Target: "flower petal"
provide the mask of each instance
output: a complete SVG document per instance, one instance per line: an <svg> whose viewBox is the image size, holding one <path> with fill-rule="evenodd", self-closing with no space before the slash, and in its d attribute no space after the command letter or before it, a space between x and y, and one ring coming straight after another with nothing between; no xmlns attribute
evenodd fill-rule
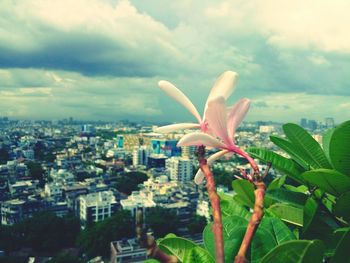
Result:
<svg viewBox="0 0 350 263"><path fill-rule="evenodd" d="M207 160L208 165L210 166L217 160L221 157L230 152L227 150L221 150L210 156ZM198 169L198 170L194 178L194 182L199 185L200 184L202 183L205 176L201 169Z"/></svg>
<svg viewBox="0 0 350 263"><path fill-rule="evenodd" d="M177 130L186 129L200 128L200 125L197 123L180 123L176 124L168 125L160 127L159 127L155 129L155 132L162 133L168 133L173 132Z"/></svg>
<svg viewBox="0 0 350 263"><path fill-rule="evenodd" d="M208 125L213 133L221 139L226 145L230 145L231 144L230 139L227 132L227 114L226 109L225 100L223 97L219 97L212 100L208 102L208 108L206 114L206 120L208 123Z"/></svg>
<svg viewBox="0 0 350 263"><path fill-rule="evenodd" d="M250 100L246 98L243 98L234 105L231 110L228 116L228 124L227 122L228 130L228 134L232 142L234 141L234 134L237 128L245 116L249 109L250 105Z"/></svg>
<svg viewBox="0 0 350 263"><path fill-rule="evenodd" d="M225 100L231 95L234 90L236 81L238 77L238 73L231 71L227 71L220 75L219 77L214 84L210 92L206 103L204 112L204 116L206 116L206 112L208 105L209 101L221 96L224 97Z"/></svg>
<svg viewBox="0 0 350 263"><path fill-rule="evenodd" d="M195 116L199 123L201 122L201 118L197 110L193 104L185 94L177 88L171 83L167 81L161 80L158 84L161 89L171 97L186 108L188 110Z"/></svg>
<svg viewBox="0 0 350 263"><path fill-rule="evenodd" d="M226 145L225 145L215 138L205 133L194 132L185 135L181 138L177 144L179 146L189 146L194 145L198 146L203 145L216 148L226 149Z"/></svg>

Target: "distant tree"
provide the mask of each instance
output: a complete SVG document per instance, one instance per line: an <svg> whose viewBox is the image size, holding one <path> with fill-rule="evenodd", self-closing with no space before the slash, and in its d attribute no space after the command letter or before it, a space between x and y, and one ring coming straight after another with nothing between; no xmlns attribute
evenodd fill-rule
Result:
<svg viewBox="0 0 350 263"><path fill-rule="evenodd" d="M0 148L0 164L4 164L8 162L7 161L11 160L10 159L9 153L7 149L5 148Z"/></svg>
<svg viewBox="0 0 350 263"><path fill-rule="evenodd" d="M191 217L191 221L188 225L188 229L190 234L202 233L204 229L207 224L207 221L205 217L197 215L195 215L192 219Z"/></svg>
<svg viewBox="0 0 350 263"><path fill-rule="evenodd" d="M125 238L131 237L135 234L134 221L130 212L125 210L120 210L111 217L103 221L97 223L93 225L89 226L81 232L77 240L77 244L81 247L86 254L91 257L94 256L108 256L110 252L110 242L118 240Z"/></svg>
<svg viewBox="0 0 350 263"><path fill-rule="evenodd" d="M35 251L57 252L63 248L70 247L75 244L75 240L78 235L80 231L80 225L78 219L71 215L66 216L62 218L50 213L39 213L31 218L27 219L15 226L16 231L21 233L23 240L24 245L28 247L32 247Z"/></svg>
<svg viewBox="0 0 350 263"><path fill-rule="evenodd" d="M163 208L159 206L151 208L146 212L146 224L153 230L155 238L156 237L162 237L169 233L178 233L178 229L181 225L179 217L177 216L175 212L169 209Z"/></svg>
<svg viewBox="0 0 350 263"><path fill-rule="evenodd" d="M35 180L39 180L40 184L43 184L44 182L44 171L40 163L36 162L28 162L27 165L29 172L30 177L31 177Z"/></svg>
<svg viewBox="0 0 350 263"><path fill-rule="evenodd" d="M62 218L50 213L38 213L32 217L12 226L0 226L0 247L7 252L14 251L22 247L30 247L39 252L46 252L55 253L64 248L75 246L75 241L80 231L80 227L79 220L72 215L68 215Z"/></svg>
<svg viewBox="0 0 350 263"><path fill-rule="evenodd" d="M113 186L119 191L121 192L129 195L133 191L138 190L138 185L142 183L148 179L148 178L147 174L140 172L128 172L130 173L125 173L117 176L117 177Z"/></svg>
<svg viewBox="0 0 350 263"><path fill-rule="evenodd" d="M83 263L83 261L77 257L71 254L67 253L59 253L49 260L48 263Z"/></svg>
<svg viewBox="0 0 350 263"><path fill-rule="evenodd" d="M228 187L229 190L232 190L232 181L236 179L234 176L235 173L225 171L216 169L213 169L213 172L216 185L222 185Z"/></svg>

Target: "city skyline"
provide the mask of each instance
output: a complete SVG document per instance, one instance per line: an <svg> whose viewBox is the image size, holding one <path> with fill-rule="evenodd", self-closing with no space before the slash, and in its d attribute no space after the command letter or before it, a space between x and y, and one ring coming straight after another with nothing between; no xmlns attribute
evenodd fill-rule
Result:
<svg viewBox="0 0 350 263"><path fill-rule="evenodd" d="M157 85L159 80L168 80L184 91L201 111L207 95L216 78L225 70L232 70L240 73L235 93L230 100L230 104L242 97L249 97L252 101L252 106L246 121L258 121L298 122L302 118L322 120L326 117L332 117L339 123L350 118L350 90L347 83L350 66L350 38L347 31L350 20L347 11L350 5L347 1L329 2L312 1L308 2L236 1L180 1L176 2L151 0L146 3L138 1L89 0L48 2L39 0L11 1L0 2L0 94L2 101L0 108L0 116L7 116L13 119L61 119L71 115L76 119L113 121L122 119L168 122L192 121L191 115L161 92Z"/></svg>

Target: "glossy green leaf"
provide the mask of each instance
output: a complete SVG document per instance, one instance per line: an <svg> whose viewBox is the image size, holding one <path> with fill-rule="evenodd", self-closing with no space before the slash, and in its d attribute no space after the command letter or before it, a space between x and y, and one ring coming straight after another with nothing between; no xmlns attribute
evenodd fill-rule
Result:
<svg viewBox="0 0 350 263"><path fill-rule="evenodd" d="M309 190L307 186L303 185L301 185L297 187L292 185L284 184L284 188L290 191L302 193L304 193L304 194L308 192L308 190Z"/></svg>
<svg viewBox="0 0 350 263"><path fill-rule="evenodd" d="M294 241L289 241L282 244L276 247L271 251L262 259L261 263L319 263L323 262L323 258L324 246L321 241L315 240L316 241L302 240L292 240Z"/></svg>
<svg viewBox="0 0 350 263"><path fill-rule="evenodd" d="M306 181L315 186L316 186L325 191L336 196L338 196L350 190L350 177L347 176L334 170L326 169L315 169L317 170L308 171L302 174L302 176Z"/></svg>
<svg viewBox="0 0 350 263"><path fill-rule="evenodd" d="M281 203L276 203L268 208L267 210L284 221L293 224L300 226L303 226L303 208L291 206L292 205Z"/></svg>
<svg viewBox="0 0 350 263"><path fill-rule="evenodd" d="M234 215L242 217L245 219L249 220L251 213L245 208L235 201L232 197L222 193L218 193L220 200L221 213L223 217L232 216Z"/></svg>
<svg viewBox="0 0 350 263"><path fill-rule="evenodd" d="M225 262L233 262L234 258L238 251L242 240L244 236L248 222L247 220L241 217L237 216L224 217L222 221L223 227L223 235L225 247L224 248L225 258ZM212 223L206 226L203 232L203 240L206 248L209 252L214 259L215 257L215 242L214 235L212 231Z"/></svg>
<svg viewBox="0 0 350 263"><path fill-rule="evenodd" d="M350 221L350 192L347 192L343 194L337 199L335 206L334 204L334 213L339 217L343 217L345 220Z"/></svg>
<svg viewBox="0 0 350 263"><path fill-rule="evenodd" d="M186 263L215 263L215 262L214 258L210 255L208 251L198 246L197 246L193 248L186 254L186 255L183 262Z"/></svg>
<svg viewBox="0 0 350 263"><path fill-rule="evenodd" d="M301 149L295 146L289 141L279 137L275 136L270 136L270 139L273 143L284 151L293 159L306 170L309 170L310 165L304 160L305 156L305 152Z"/></svg>
<svg viewBox="0 0 350 263"><path fill-rule="evenodd" d="M295 240L295 236L294 235L291 231L279 218L275 217L269 217L265 216L263 219L259 228L264 228L268 230L274 237L278 245L287 241L294 240Z"/></svg>
<svg viewBox="0 0 350 263"><path fill-rule="evenodd" d="M160 261L153 259L147 259L147 260L143 262L145 263L160 263Z"/></svg>
<svg viewBox="0 0 350 263"><path fill-rule="evenodd" d="M305 163L309 164L311 168L315 169L320 168L332 168L323 150L319 144L308 132L298 125L292 123L288 123L283 125L283 129L286 136L295 148L297 153L301 153L297 156L302 159Z"/></svg>
<svg viewBox="0 0 350 263"><path fill-rule="evenodd" d="M329 149L328 149L331 162L336 170L350 177L350 125L350 121L347 121L336 127L330 139L329 145Z"/></svg>
<svg viewBox="0 0 350 263"><path fill-rule="evenodd" d="M285 175L274 179L268 186L267 189L267 191L281 188L284 183L285 183L286 177Z"/></svg>
<svg viewBox="0 0 350 263"><path fill-rule="evenodd" d="M276 240L272 233L263 227L259 227L257 231L254 236L251 246L251 251L250 256L251 254L250 261L252 263L256 263L260 262L263 257L277 245Z"/></svg>
<svg viewBox="0 0 350 263"><path fill-rule="evenodd" d="M350 228L347 228L346 232L345 230L341 238L336 247L335 253L331 260L331 263L341 263L345 262L350 259L349 257L350 241Z"/></svg>
<svg viewBox="0 0 350 263"><path fill-rule="evenodd" d="M317 202L314 198L310 197L307 201L304 207L303 216L303 232L306 232L308 228L313 220L317 212L319 206Z"/></svg>
<svg viewBox="0 0 350 263"><path fill-rule="evenodd" d="M247 180L234 180L232 183L232 187L236 193L239 198L240 203L249 207L252 208L254 207L255 198L254 191L254 187L252 183L251 183Z"/></svg>
<svg viewBox="0 0 350 263"><path fill-rule="evenodd" d="M301 173L305 171L292 160L284 157L273 152L269 150L260 148L252 147L247 150L250 155L255 158L259 159L265 163L270 162L272 163L272 167L276 169L290 178L296 181L296 182L303 183L303 178L301 177Z"/></svg>
<svg viewBox="0 0 350 263"><path fill-rule="evenodd" d="M289 191L285 189L272 189L274 190L270 190L266 191L264 204L268 207L275 203L284 203L291 204L298 207L303 207L307 199L307 195L302 193L297 192Z"/></svg>
<svg viewBox="0 0 350 263"><path fill-rule="evenodd" d="M181 261L185 260L184 259L193 247L197 246L195 243L187 239L179 237L168 237L170 238L165 238L160 241L159 244L159 248L163 251L169 254L171 254L175 256Z"/></svg>
<svg viewBox="0 0 350 263"><path fill-rule="evenodd" d="M331 159L329 154L329 150L331 138L335 130L335 128L327 130L323 135L322 140L322 146L326 156L330 163L332 164Z"/></svg>

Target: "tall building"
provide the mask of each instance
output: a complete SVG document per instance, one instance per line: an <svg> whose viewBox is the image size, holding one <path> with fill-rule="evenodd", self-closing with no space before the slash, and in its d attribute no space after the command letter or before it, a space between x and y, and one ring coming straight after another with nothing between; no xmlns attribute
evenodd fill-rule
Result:
<svg viewBox="0 0 350 263"><path fill-rule="evenodd" d="M193 169L192 160L188 158L180 157L172 157L166 160L166 169L169 176L172 181L178 181L183 183L191 180L193 176Z"/></svg>
<svg viewBox="0 0 350 263"><path fill-rule="evenodd" d="M123 148L124 146L124 136L122 135L117 135L117 144L118 148Z"/></svg>
<svg viewBox="0 0 350 263"><path fill-rule="evenodd" d="M134 166L143 165L147 166L148 164L148 159L151 154L151 149L150 149L146 146L135 146L133 151L132 156L133 164Z"/></svg>
<svg viewBox="0 0 350 263"><path fill-rule="evenodd" d="M304 128L307 128L308 126L308 122L306 118L302 118L300 121L300 125Z"/></svg>
<svg viewBox="0 0 350 263"><path fill-rule="evenodd" d="M185 158L192 158L194 155L196 150L196 146L182 146L181 149L181 156Z"/></svg>
<svg viewBox="0 0 350 263"><path fill-rule="evenodd" d="M112 191L101 191L103 192L92 193L82 196L80 196L79 201L80 220L83 228L88 224L93 222L97 222L105 219L112 216L111 215L117 211L117 202L115 197Z"/></svg>
<svg viewBox="0 0 350 263"><path fill-rule="evenodd" d="M167 156L167 157L176 156L180 156L181 154L181 148L179 147L177 147L177 140L158 139L154 139L152 140L151 141L152 149L154 154L163 154Z"/></svg>

